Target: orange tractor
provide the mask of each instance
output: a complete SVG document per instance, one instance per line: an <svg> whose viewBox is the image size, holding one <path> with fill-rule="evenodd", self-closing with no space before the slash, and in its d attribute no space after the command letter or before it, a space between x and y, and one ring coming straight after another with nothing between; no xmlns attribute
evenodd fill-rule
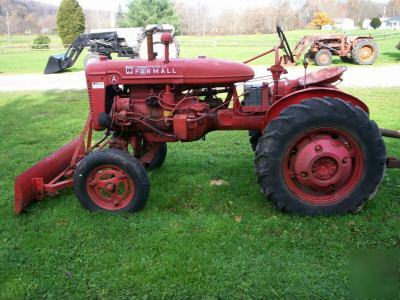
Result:
<svg viewBox="0 0 400 300"><path fill-rule="evenodd" d="M345 62L352 62L361 65L372 65L378 57L378 47L372 36L349 36L342 34L329 34L325 35L305 36L298 42L293 51L293 54L296 62L304 53L306 58L310 59L320 66L328 66L331 64L333 56L339 56Z"/></svg>

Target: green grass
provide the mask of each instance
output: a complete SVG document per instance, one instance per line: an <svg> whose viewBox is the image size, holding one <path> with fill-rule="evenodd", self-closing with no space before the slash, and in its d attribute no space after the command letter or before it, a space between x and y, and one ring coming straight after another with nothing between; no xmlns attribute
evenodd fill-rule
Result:
<svg viewBox="0 0 400 300"><path fill-rule="evenodd" d="M151 191L149 200L144 210L134 215L90 214L82 208L71 190L63 191L60 197L33 204L27 213L19 217L13 216L13 178L46 155L51 153L78 134L86 116L88 98L84 92L45 92L41 93L0 93L0 191L0 298L125 298L137 296L141 298L210 298L349 298L349 262L352 251L363 249L399 249L400 179L398 170L388 170L379 192L360 214L340 217L326 217L304 218L281 213L264 200L256 183L254 172L254 155L250 149L246 132L217 132L210 134L204 142L170 144L167 160L162 169L150 173ZM383 127L400 129L399 117L392 112L400 111L400 104L397 100L400 89L353 89L348 91L364 100L371 107L371 116ZM388 153L400 156L399 142L388 141ZM222 179L229 182L229 186L216 187L208 185L211 179Z"/></svg>
<svg viewBox="0 0 400 300"><path fill-rule="evenodd" d="M238 61L243 61L265 51L277 43L278 39L276 34L270 34L266 35L240 35L236 37L232 36L212 36L204 38L187 36L177 38L182 42L181 53L181 57L187 58L191 58L203 55L214 58L221 58ZM0 53L0 74L8 74L39 73L43 72L49 56L55 54L62 53L62 50L54 51L36 51L32 50L22 51L11 51L7 50ZM376 62L376 65L386 65L400 62L400 51L394 48L398 42L399 38L392 38L377 41L380 49L380 56ZM308 30L300 30L296 31L287 32L287 36L293 48L299 39L305 35L318 34L324 34L328 32ZM31 44L35 36L11 36L11 44L16 45ZM374 31L356 30L351 33L363 35L370 34L393 33L393 31L388 31L380 30ZM70 71L74 71L83 70L83 59L87 52L85 50L75 65ZM273 55L267 57L253 62L253 64L271 64L273 61ZM338 57L334 57L333 65L350 65L354 66L354 64L343 63ZM0 46L9 45L10 43L5 36L0 36ZM244 46L213 46L213 40L218 40L218 44L238 44ZM58 36L51 35L52 43L60 43ZM272 46L249 46L245 44L269 44ZM187 41L198 41L199 45L189 45Z"/></svg>

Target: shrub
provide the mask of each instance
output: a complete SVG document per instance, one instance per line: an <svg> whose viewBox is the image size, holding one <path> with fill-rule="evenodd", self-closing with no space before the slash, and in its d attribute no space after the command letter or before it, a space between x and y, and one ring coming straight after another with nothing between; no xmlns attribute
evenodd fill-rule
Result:
<svg viewBox="0 0 400 300"><path fill-rule="evenodd" d="M374 29L376 29L380 27L382 23L380 19L376 17L372 19L370 23L371 27Z"/></svg>
<svg viewBox="0 0 400 300"><path fill-rule="evenodd" d="M396 47L399 51L400 49L400 42L399 42Z"/></svg>
<svg viewBox="0 0 400 300"><path fill-rule="evenodd" d="M49 49L49 45L51 41L49 37L46 35L39 35L34 39L32 48L35 49Z"/></svg>
<svg viewBox="0 0 400 300"><path fill-rule="evenodd" d="M329 25L333 24L333 20L330 17L326 12L316 12L314 13L314 17L313 19L309 25L310 28L319 29L320 29L325 25Z"/></svg>

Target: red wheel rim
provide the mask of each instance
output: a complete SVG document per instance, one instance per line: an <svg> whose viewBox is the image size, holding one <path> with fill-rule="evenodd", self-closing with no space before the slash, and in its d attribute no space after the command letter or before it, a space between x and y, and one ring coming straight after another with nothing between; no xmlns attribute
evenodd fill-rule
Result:
<svg viewBox="0 0 400 300"><path fill-rule="evenodd" d="M132 199L134 194L134 185L132 179L119 167L112 165L103 165L93 170L89 175L87 181L87 191L91 199L95 204L104 209L114 211L122 209L128 205Z"/></svg>
<svg viewBox="0 0 400 300"><path fill-rule="evenodd" d="M327 205L339 202L348 196L357 186L361 179L364 168L364 156L360 147L354 138L346 132L338 129L324 128L309 131L303 134L292 143L284 157L283 172L285 182L292 193L303 201L315 205Z"/></svg>

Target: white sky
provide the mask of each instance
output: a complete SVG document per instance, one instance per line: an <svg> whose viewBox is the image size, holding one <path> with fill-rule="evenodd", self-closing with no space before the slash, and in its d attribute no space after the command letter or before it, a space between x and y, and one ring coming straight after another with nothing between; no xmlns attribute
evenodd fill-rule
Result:
<svg viewBox="0 0 400 300"><path fill-rule="evenodd" d="M274 2L274 0L180 0L176 2L188 2L193 4L200 3L205 4L215 9L220 10L224 9L224 7L247 7ZM130 0L77 0L84 9L110 10L113 11L117 11L120 4L124 8L129 1ZM60 0L36 0L36 1L48 3L52 4L57 5L62 1ZM375 1L384 3L388 2L388 0L375 0ZM300 1L296 0L293 2L302 2Z"/></svg>

